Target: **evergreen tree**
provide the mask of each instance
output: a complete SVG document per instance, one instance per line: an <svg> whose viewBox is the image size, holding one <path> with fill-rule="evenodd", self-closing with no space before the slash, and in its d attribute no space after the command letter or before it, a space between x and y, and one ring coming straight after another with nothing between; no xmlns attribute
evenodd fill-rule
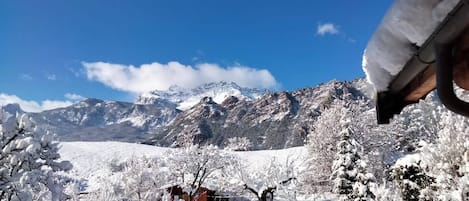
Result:
<svg viewBox="0 0 469 201"><path fill-rule="evenodd" d="M360 147L357 142L353 138L351 128L347 128L340 133L342 139L338 142L337 149L336 159L333 163L332 170L333 192L342 195L341 200L355 200L353 201L371 200L375 197L369 188L369 184L374 180L372 175L366 173L366 167L360 158L358 147Z"/></svg>
<svg viewBox="0 0 469 201"><path fill-rule="evenodd" d="M359 167L359 172L357 176L357 180L354 185L353 187L353 191L351 197L354 201L371 201L375 199L375 195L373 193L370 188L370 184L375 181L374 180L374 176L370 173L366 173L366 167L363 163Z"/></svg>
<svg viewBox="0 0 469 201"><path fill-rule="evenodd" d="M405 164L401 164L397 166L393 169L393 174L395 182L396 181L401 193L401 198L405 201L422 201L433 200L429 197L427 197L420 192L427 191L431 186L434 181L434 179L426 174L421 166L421 161L416 161L418 162L413 162Z"/></svg>
<svg viewBox="0 0 469 201"><path fill-rule="evenodd" d="M336 159L333 163L332 169L333 185L333 192L343 195L348 195L352 193L353 189L353 185L356 181L357 170L356 169L355 164L359 157L357 153L355 148L351 142L350 130L347 129L341 132L341 139L338 143L337 148L338 151L336 155Z"/></svg>

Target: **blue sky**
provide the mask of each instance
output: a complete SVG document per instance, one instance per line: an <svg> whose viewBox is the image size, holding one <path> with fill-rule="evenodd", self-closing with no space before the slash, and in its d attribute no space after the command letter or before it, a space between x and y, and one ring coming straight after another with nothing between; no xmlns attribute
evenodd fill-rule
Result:
<svg viewBox="0 0 469 201"><path fill-rule="evenodd" d="M214 0L202 1L136 1L56 0L28 1L18 0L12 1L0 0L0 98L0 102L9 100L26 101L34 107L48 108L43 104L55 105L63 103L68 104L84 97L92 97L110 100L132 101L135 95L151 88L162 89L173 83L188 87L208 81L226 80L239 82L248 87L264 87L283 90L290 90L319 84L333 79L348 80L364 76L361 67L362 52L392 0L369 0L351 1L345 0L263 1L249 0L227 1Z"/></svg>

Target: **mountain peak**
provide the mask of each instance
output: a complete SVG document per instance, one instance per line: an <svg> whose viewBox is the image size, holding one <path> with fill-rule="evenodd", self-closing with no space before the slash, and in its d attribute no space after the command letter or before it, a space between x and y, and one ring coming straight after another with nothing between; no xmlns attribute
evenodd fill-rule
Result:
<svg viewBox="0 0 469 201"><path fill-rule="evenodd" d="M229 97L234 96L240 99L249 100L254 100L268 92L267 90L242 87L234 82L228 82L223 81L217 82L207 83L196 87L191 89L180 87L176 85L171 86L168 90L165 91L157 90L140 95L135 102L137 104L155 104L162 101L170 102L175 104L177 108L182 110L186 110L192 107L198 103L202 98L207 97L211 97L214 102L221 104L225 99Z"/></svg>
<svg viewBox="0 0 469 201"><path fill-rule="evenodd" d="M99 99L93 98L89 98L82 100L75 104L73 105L76 107L91 107L96 105L100 103L103 103L104 101Z"/></svg>

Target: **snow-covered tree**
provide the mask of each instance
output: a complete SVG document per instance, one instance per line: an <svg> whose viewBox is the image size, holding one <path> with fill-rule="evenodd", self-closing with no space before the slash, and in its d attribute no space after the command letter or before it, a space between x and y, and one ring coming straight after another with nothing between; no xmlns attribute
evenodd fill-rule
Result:
<svg viewBox="0 0 469 201"><path fill-rule="evenodd" d="M427 197L428 193L422 193L429 191L429 188L431 188L434 181L434 179L426 174L421 166L421 161L417 155L412 155L402 159L394 166L393 171L394 180L397 184L400 191L402 200L407 201L418 201L433 200Z"/></svg>
<svg viewBox="0 0 469 201"><path fill-rule="evenodd" d="M354 185L353 187L353 191L351 195L351 198L355 201L371 201L375 200L376 197L372 191L371 186L372 182L374 182L374 177L371 173L367 173L366 170L366 166L362 163L358 170L360 170L357 176L357 180Z"/></svg>
<svg viewBox="0 0 469 201"><path fill-rule="evenodd" d="M422 162L425 166L426 173L435 178L436 188L434 194L438 195L438 200L449 200L462 199L460 198L454 198L454 194L463 194L469 173L469 119L447 111L440 114L441 118L439 125L442 129L438 131L438 138L434 144L420 143L424 146L421 148Z"/></svg>
<svg viewBox="0 0 469 201"><path fill-rule="evenodd" d="M234 138L229 138L225 147L225 149L233 151L247 151L251 149L252 145L251 141L248 138L244 137L232 137Z"/></svg>
<svg viewBox="0 0 469 201"><path fill-rule="evenodd" d="M341 139L338 143L337 148L336 160L333 162L332 169L333 192L337 193L342 195L342 200L371 200L375 197L371 191L369 186L373 180L373 176L366 173L366 167L364 162L360 158L360 153L362 153L359 149L360 145L352 138L352 129L348 128L341 132Z"/></svg>
<svg viewBox="0 0 469 201"><path fill-rule="evenodd" d="M359 158L355 145L354 147L355 142L351 138L351 133L350 129L346 129L341 132L341 139L338 143L337 148L336 159L333 163L332 170L333 192L344 195L348 195L352 193L354 183L357 181L356 177L358 173L357 164Z"/></svg>
<svg viewBox="0 0 469 201"><path fill-rule="evenodd" d="M167 153L165 159L168 163L168 167L174 179L173 184L178 185L186 192L188 192L190 199L198 195L200 188L208 182L212 182L217 180L216 178L221 175L221 171L232 164L233 160L231 155L215 146L210 145L206 146L194 145L173 150Z"/></svg>
<svg viewBox="0 0 469 201"><path fill-rule="evenodd" d="M30 118L24 114L19 114L13 115L6 112L0 109L0 146L1 150L0 155L0 200L64 200L68 197L64 192L64 188L65 178L57 174L57 172L70 170L72 167L71 163L67 161L59 161L60 157L58 153L58 143L53 141L53 136L47 133L45 134L37 132L34 124Z"/></svg>
<svg viewBox="0 0 469 201"><path fill-rule="evenodd" d="M230 188L237 189L241 193L247 193L254 196L257 201L269 201L274 200L274 196L281 200L295 200L296 194L298 190L298 186L297 177L298 173L296 165L297 160L291 160L291 157L288 157L284 164L279 162L274 158L267 164L253 169L247 166L245 161L238 160L230 166L225 173L230 183Z"/></svg>
<svg viewBox="0 0 469 201"><path fill-rule="evenodd" d="M165 192L165 189L161 188L172 181L171 175L167 171L160 159L156 158L139 157L134 156L124 162L116 165L117 161L111 161L108 168L112 171L112 174L102 178L99 182L99 188L85 197L86 200L117 200L140 201L147 201L160 200Z"/></svg>
<svg viewBox="0 0 469 201"><path fill-rule="evenodd" d="M418 143L423 139L428 142L435 142L438 132L442 129L441 118L442 114L445 110L436 99L434 93L430 93L425 100L422 100L418 103L404 108L400 115L395 116L392 121L387 127L391 127L388 131L393 133L395 140L395 149L404 154L413 153L419 148Z"/></svg>
<svg viewBox="0 0 469 201"><path fill-rule="evenodd" d="M307 165L308 167L303 174L302 179L302 183L306 183L305 188L312 187L307 191L319 191L323 192L330 191L329 179L331 174L331 168L335 155L336 147L336 143L340 138L340 132L347 126L341 123L342 117L346 115L348 111L344 104L341 101L331 104L330 108L326 109L313 125L314 130L308 135L308 146L307 144L309 158L307 160Z"/></svg>
<svg viewBox="0 0 469 201"><path fill-rule="evenodd" d="M138 201L149 200L147 201L160 199L162 194L164 190L160 189L165 182L169 180L167 173L162 171L162 167L157 159L152 159L144 157L133 157L125 163L120 179L123 184L126 184L120 188L122 188L122 194L126 196L124 198L127 200L140 200Z"/></svg>

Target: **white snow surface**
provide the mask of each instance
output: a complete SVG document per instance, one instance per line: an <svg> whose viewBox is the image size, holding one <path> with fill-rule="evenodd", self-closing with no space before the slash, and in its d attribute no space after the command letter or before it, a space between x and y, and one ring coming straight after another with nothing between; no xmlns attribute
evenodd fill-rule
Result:
<svg viewBox="0 0 469 201"><path fill-rule="evenodd" d="M413 55L416 50L415 45L420 47L431 34L436 27L441 23L450 11L455 7L459 0L395 0L393 4L387 12L368 44L363 55L362 66L369 82L372 83L377 91L386 91L390 82L401 71L405 64Z"/></svg>
<svg viewBox="0 0 469 201"><path fill-rule="evenodd" d="M77 179L85 179L87 186L86 191L92 191L97 188L101 179L111 174L109 167L110 161L117 160L122 163L134 156L159 157L166 153L173 148L158 147L154 146L131 143L117 142L109 141L107 142L61 142L59 152L62 160L67 160L71 162L73 166L72 171L68 174ZM307 155L307 151L305 147L295 147L291 148L278 150L269 150L238 152L232 152L241 159L247 161L249 169L255 169L269 164L271 160L275 158L278 162L283 163L289 160L296 160L303 163L302 157Z"/></svg>
<svg viewBox="0 0 469 201"><path fill-rule="evenodd" d="M234 96L243 99L250 100L254 100L268 92L267 90L246 88L240 86L233 82L230 83L226 82L219 82L215 83L210 83L199 86L192 89L188 89L177 86L172 86L166 91L158 91L158 90L146 93L139 96L135 102L137 104L153 104L159 102L168 102L174 104L177 108L181 110L185 110L189 109L193 106L200 102L203 97L212 97L213 101L219 104L223 102L227 98L230 96Z"/></svg>

